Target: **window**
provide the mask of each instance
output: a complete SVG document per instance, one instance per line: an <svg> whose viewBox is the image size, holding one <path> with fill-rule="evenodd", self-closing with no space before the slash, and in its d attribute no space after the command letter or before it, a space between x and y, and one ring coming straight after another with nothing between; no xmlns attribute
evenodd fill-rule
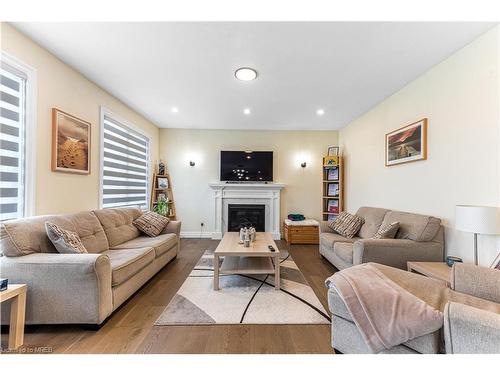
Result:
<svg viewBox="0 0 500 375"><path fill-rule="evenodd" d="M0 221L21 218L32 214L33 205L34 177L32 172L33 168L31 161L35 150L31 140L35 137L34 116L34 111L32 95L36 81L34 70L28 67L2 52L2 59L0 69L0 200Z"/></svg>
<svg viewBox="0 0 500 375"><path fill-rule="evenodd" d="M132 129L133 125L127 124L103 108L101 114L101 208L107 208L133 206L137 206L144 209L148 207L149 155L149 138Z"/></svg>

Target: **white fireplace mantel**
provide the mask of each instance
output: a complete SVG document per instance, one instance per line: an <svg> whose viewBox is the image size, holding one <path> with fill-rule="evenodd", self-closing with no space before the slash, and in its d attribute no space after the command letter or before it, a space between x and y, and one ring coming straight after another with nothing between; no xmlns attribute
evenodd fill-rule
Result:
<svg viewBox="0 0 500 375"><path fill-rule="evenodd" d="M213 191L212 197L213 201L213 230L212 239L222 239L223 234L227 231L228 209L229 204L260 204L265 205L265 224L266 232L271 232L274 239L278 240L281 238L280 227L280 191L284 188L284 184L274 183L245 183L241 184L237 183L227 183L221 182L217 183L210 183L209 185Z"/></svg>

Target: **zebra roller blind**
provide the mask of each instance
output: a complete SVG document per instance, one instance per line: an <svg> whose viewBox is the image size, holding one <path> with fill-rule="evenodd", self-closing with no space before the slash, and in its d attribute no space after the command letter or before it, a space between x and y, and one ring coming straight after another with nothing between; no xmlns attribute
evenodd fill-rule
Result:
<svg viewBox="0 0 500 375"><path fill-rule="evenodd" d="M26 76L3 62L0 68L0 201L0 220L6 220L20 218L25 215L25 122Z"/></svg>
<svg viewBox="0 0 500 375"><path fill-rule="evenodd" d="M102 175L102 207L107 208L131 206L139 207L144 209L148 207L149 156L149 138L131 129L113 118L108 114L104 114L103 120L103 124Z"/></svg>

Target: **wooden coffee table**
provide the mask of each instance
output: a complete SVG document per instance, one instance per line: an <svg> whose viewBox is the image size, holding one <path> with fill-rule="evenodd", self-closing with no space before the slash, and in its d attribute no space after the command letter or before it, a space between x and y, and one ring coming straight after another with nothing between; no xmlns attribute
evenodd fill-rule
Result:
<svg viewBox="0 0 500 375"><path fill-rule="evenodd" d="M411 261L407 262L407 271L421 274L428 277L443 281L449 286L451 285L451 272L452 268L448 266L445 262L418 262Z"/></svg>
<svg viewBox="0 0 500 375"><path fill-rule="evenodd" d="M239 243L239 232L226 232L214 253L214 290L219 290L219 274L275 274L275 289L280 290L280 264L279 259L280 253L272 237L271 233L267 232L257 232L255 241L250 243L250 247L244 247L244 245ZM219 257L224 256L224 259L219 270ZM267 246L272 245L277 251L271 252Z"/></svg>

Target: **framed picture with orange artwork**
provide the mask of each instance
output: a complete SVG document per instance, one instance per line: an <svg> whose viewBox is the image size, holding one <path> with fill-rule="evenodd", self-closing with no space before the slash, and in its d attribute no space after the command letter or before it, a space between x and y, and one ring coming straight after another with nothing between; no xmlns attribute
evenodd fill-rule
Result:
<svg viewBox="0 0 500 375"><path fill-rule="evenodd" d="M68 113L62 111L56 108L52 108L52 171L90 175L90 152L91 130L91 124Z"/></svg>
<svg viewBox="0 0 500 375"><path fill-rule="evenodd" d="M385 139L385 150L386 154L385 159L385 165L389 166L421 160L427 160L427 128L428 122L427 117L423 119L398 129L386 134Z"/></svg>

